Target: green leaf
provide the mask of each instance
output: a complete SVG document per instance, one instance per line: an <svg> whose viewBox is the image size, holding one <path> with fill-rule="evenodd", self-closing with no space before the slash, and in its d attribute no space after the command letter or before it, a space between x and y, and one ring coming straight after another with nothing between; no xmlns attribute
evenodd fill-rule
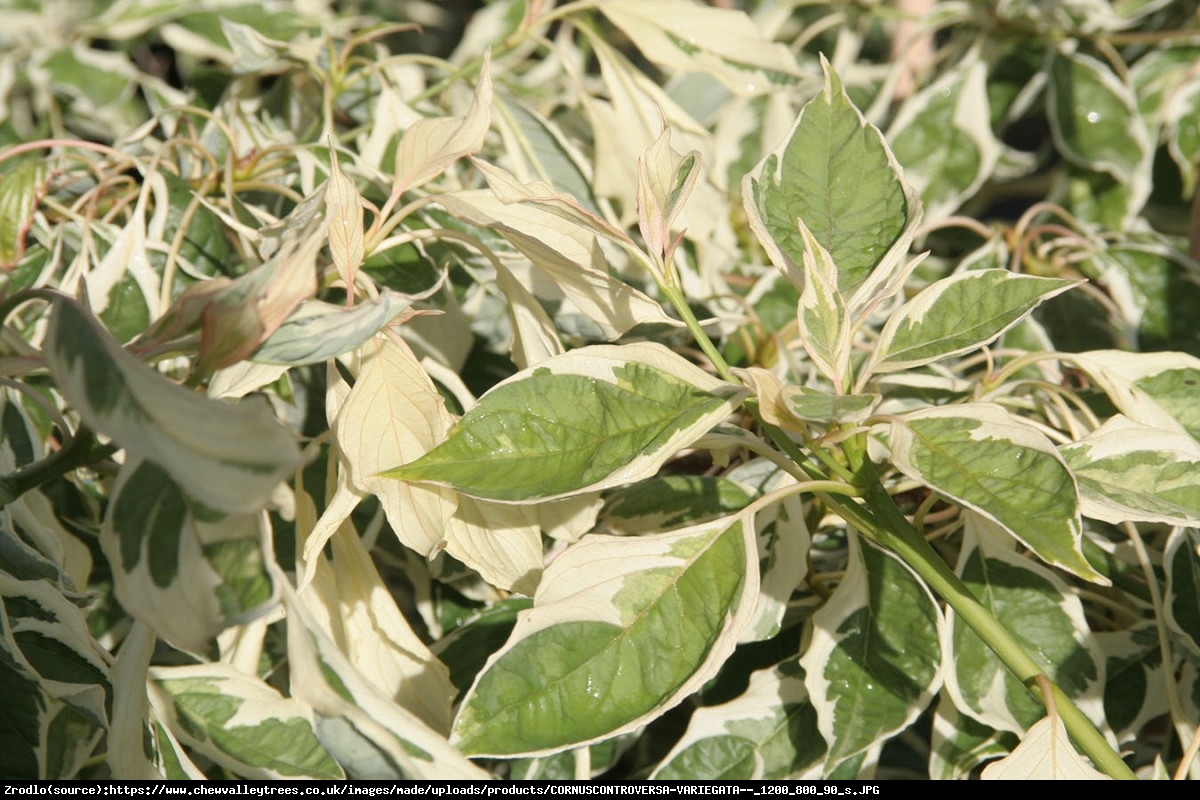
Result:
<svg viewBox="0 0 1200 800"><path fill-rule="evenodd" d="M872 357L871 368L876 371L890 371L908 369L972 351L988 343L1016 324L1036 306L1048 299L1075 286L1078 282L1015 274L1003 269L985 269L962 272L935 282L894 312L884 326Z"/></svg>
<svg viewBox="0 0 1200 800"><path fill-rule="evenodd" d="M1093 686L1103 683L1105 665L1085 620L1081 601L1054 572L1012 552L1006 533L984 517L967 512L964 544L956 570L966 587L1012 635L1044 672L1094 718L1100 715L1100 699ZM947 614L951 652L947 653L946 688L958 709L989 727L1021 733L1046 713L1043 707L1000 661L993 651L951 610Z"/></svg>
<svg viewBox="0 0 1200 800"><path fill-rule="evenodd" d="M598 214L599 210L592 188L589 176L582 165L584 160L573 148L568 138L550 121L526 104L513 98L503 97L496 100L496 114L511 124L517 148L528 161L539 179L547 182L558 190L576 198L588 211Z"/></svg>
<svg viewBox="0 0 1200 800"><path fill-rule="evenodd" d="M1091 581L1107 585L1107 579L1093 569L1082 554L1078 493L1072 473L1049 439L1034 428L1012 416L1000 406L987 403L972 403L918 411L891 425L890 444L895 465L908 476L996 522L1045 561Z"/></svg>
<svg viewBox="0 0 1200 800"><path fill-rule="evenodd" d="M1108 66L1092 57L1077 53L1067 55L1055 54L1050 66L1047 104L1052 133L1061 152L1079 166L1108 173L1122 183L1144 182L1144 163L1150 154L1149 136L1138 110L1132 90L1118 78Z"/></svg>
<svg viewBox="0 0 1200 800"><path fill-rule="evenodd" d="M652 780L780 780L794 777L819 760L826 748L817 726L816 712L804 685L804 673L794 660L752 674L746 692L723 705L700 708L692 715L685 733L651 775Z"/></svg>
<svg viewBox="0 0 1200 800"><path fill-rule="evenodd" d="M1118 414L1084 439L1060 449L1075 474L1080 490L1082 513L1086 516L1116 524L1126 521L1158 522L1175 525L1195 525L1200 523L1200 444L1189 435L1138 424Z"/></svg>
<svg viewBox="0 0 1200 800"><path fill-rule="evenodd" d="M1163 559L1167 578L1164 600L1165 617L1169 627L1193 657L1200 656L1200 556L1200 532L1193 528L1177 528L1168 540Z"/></svg>
<svg viewBox="0 0 1200 800"><path fill-rule="evenodd" d="M838 268L829 253L815 238L801 217L796 223L805 245L803 257L805 279L797 310L797 329L798 337L816 367L821 370L835 387L842 387L848 383L851 342L850 321L844 298L838 287Z"/></svg>
<svg viewBox="0 0 1200 800"><path fill-rule="evenodd" d="M473 497L509 502L552 499L597 490L651 476L669 457L698 439L733 410L745 392L738 387L718 381L658 344L586 347L547 360L508 379L489 391L452 429L447 440L416 461L385 472L385 477L445 484Z"/></svg>
<svg viewBox="0 0 1200 800"><path fill-rule="evenodd" d="M993 757L1005 755L1016 746L1017 738L1010 733L993 729L960 712L946 696L944 691L934 712L929 769L930 778L934 780L958 780L968 778L979 764Z"/></svg>
<svg viewBox="0 0 1200 800"><path fill-rule="evenodd" d="M20 161L18 165L6 171L0 181L0 267L7 269L15 265L25 250L25 237L33 221L33 215L46 172L45 163L39 159L26 158Z"/></svg>
<svg viewBox="0 0 1200 800"><path fill-rule="evenodd" d="M830 746L825 763L826 771L913 723L941 686L941 648L939 640L942 617L929 591L898 558L853 535L848 571L827 603L812 616L813 638L800 662L806 673L805 683L817 711L819 729Z"/></svg>
<svg viewBox="0 0 1200 800"><path fill-rule="evenodd" d="M300 702L284 697L259 679L247 675L226 664L204 664L192 666L152 668L151 699L170 721L174 733L187 744L236 774L249 778L276 780L287 778L338 779L344 777L342 770L323 748L314 731L312 710Z"/></svg>
<svg viewBox="0 0 1200 800"><path fill-rule="evenodd" d="M881 400L880 394L833 395L797 386L788 386L783 389L782 398L790 412L800 419L816 423L829 424L840 421L849 422L861 421L871 413Z"/></svg>
<svg viewBox="0 0 1200 800"><path fill-rule="evenodd" d="M183 650L202 651L223 628L253 619L274 604L275 590L264 555L265 525L259 514L228 515L207 509L193 501L164 470L151 462L131 458L118 473L99 540L112 568L115 594L126 611L149 626L162 638Z"/></svg>
<svg viewBox="0 0 1200 800"><path fill-rule="evenodd" d="M612 490L605 495L605 503L599 515L607 526L628 534L659 532L706 521L733 514L746 506L755 496L739 483L728 478L691 475L669 475L654 477Z"/></svg>
<svg viewBox="0 0 1200 800"><path fill-rule="evenodd" d="M75 302L61 298L55 301L45 340L44 356L61 393L89 427L110 437L130 454L156 462L187 492L211 508L232 511L253 511L260 508L281 480L291 473L299 459L298 448L290 432L276 421L267 405L251 401L234 404L213 400L172 383L122 349L93 317Z"/></svg>
<svg viewBox="0 0 1200 800"><path fill-rule="evenodd" d="M1195 402L1197 388L1200 384L1200 358L1179 352L1137 353L1113 350L1097 350L1070 356L1068 361L1088 373L1089 377L1106 392L1120 411L1134 421L1153 427L1169 430L1184 431L1200 441L1200 404Z"/></svg>
<svg viewBox="0 0 1200 800"><path fill-rule="evenodd" d="M540 755L577 747L631 731L678 703L713 676L732 650L753 609L759 586L749 525L740 519L732 524L699 526L676 532L635 538L591 535L551 562L539 586L533 608L521 613L508 643L491 658L462 703L451 741L466 755Z"/></svg>
<svg viewBox="0 0 1200 800"><path fill-rule="evenodd" d="M950 214L975 193L991 175L999 158L999 146L991 130L987 88L987 66L974 50L959 61L957 66L907 100L898 112L887 134L896 159L904 168L905 180L921 194L927 220L940 219Z"/></svg>
<svg viewBox="0 0 1200 800"><path fill-rule="evenodd" d="M899 168L879 130L865 122L846 94L836 74L825 64L825 89L805 106L782 147L766 157L745 179L743 193L752 229L775 263L797 287L805 286L800 267L806 249L796 220L802 220L836 265L838 289L849 299L883 263L890 262L884 273L907 251L913 229L919 221L919 201L901 180Z"/></svg>

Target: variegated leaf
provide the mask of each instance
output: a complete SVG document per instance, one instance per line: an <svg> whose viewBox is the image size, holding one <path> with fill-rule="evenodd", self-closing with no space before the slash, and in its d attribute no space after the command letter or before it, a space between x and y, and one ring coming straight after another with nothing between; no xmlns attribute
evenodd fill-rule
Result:
<svg viewBox="0 0 1200 800"><path fill-rule="evenodd" d="M160 637L185 650L201 652L218 632L230 625L243 623L264 612L275 600L275 588L267 573L267 524L262 514L229 514L213 511L189 496L165 471L150 461L130 459L118 474L99 540L112 568L116 596L128 613L152 627Z"/></svg>
<svg viewBox="0 0 1200 800"><path fill-rule="evenodd" d="M1116 524L1126 521L1158 522L1175 525L1200 525L1200 444L1193 437L1175 430L1165 430L1140 424L1118 414L1107 421L1101 428L1084 438L1060 449L1074 473L1080 489L1081 511L1085 516Z"/></svg>
<svg viewBox="0 0 1200 800"><path fill-rule="evenodd" d="M1094 687L1103 685L1106 665L1085 620L1081 601L1053 571L1016 554L1011 538L992 521L972 512L966 512L964 543L956 570L966 587L1017 640L1023 648L1083 711L1096 719L1101 716L1100 699ZM986 726L1020 734L1044 714L1044 708L1008 670L991 649L951 610L947 611L945 690L959 709Z"/></svg>
<svg viewBox="0 0 1200 800"><path fill-rule="evenodd" d="M1193 528L1177 528L1168 540L1163 558L1167 579L1163 601L1166 623L1186 650L1195 658L1200 655L1200 532Z"/></svg>
<svg viewBox="0 0 1200 800"><path fill-rule="evenodd" d="M812 616L813 634L807 650L800 660L809 694L816 708L819 730L829 745L824 767L827 773L846 760L865 751L915 721L942 685L942 651L940 639L943 617L928 589L896 557L853 535L848 570L827 603Z"/></svg>
<svg viewBox="0 0 1200 800"><path fill-rule="evenodd" d="M324 748L315 733L313 709L298 700L284 697L264 682L224 664L202 664L190 666L151 668L151 701L169 723L173 734L188 745L237 775L255 779L277 780L302 778L332 780L343 778L344 772Z"/></svg>
<svg viewBox="0 0 1200 800"><path fill-rule="evenodd" d="M290 432L276 421L267 405L247 401L237 404L216 401L174 384L122 349L93 317L74 301L57 299L49 324L44 347L45 359L61 393L91 428L112 438L131 455L156 462L193 497L211 508L234 512L258 510L281 480L295 468L300 452Z"/></svg>
<svg viewBox="0 0 1200 800"><path fill-rule="evenodd" d="M821 758L827 747L817 727L816 712L804 684L804 673L793 660L752 674L746 692L722 705L699 708L691 717L687 730L651 775L652 780L781 780L791 778Z"/></svg>
<svg viewBox="0 0 1200 800"><path fill-rule="evenodd" d="M884 327L871 358L870 369L877 372L903 370L970 352L990 342L1016 324L1042 302L1077 285L1077 282L1015 274L1003 269L968 270L938 281L927 287L891 315Z"/></svg>
<svg viewBox="0 0 1200 800"><path fill-rule="evenodd" d="M350 351L360 346L386 325L395 321L410 308L410 300L395 292L385 291L377 297L348 309L317 300L304 302L253 354L250 359L259 363L297 366L322 362Z"/></svg>
<svg viewBox="0 0 1200 800"><path fill-rule="evenodd" d="M683 700L711 677L730 654L753 612L758 590L758 571L749 519L739 519L731 523L702 525L673 532L634 538L591 535L572 546L548 567L530 610L522 612L506 645L492 656L463 701L451 740L465 754L509 756L546 754L589 744L631 731Z"/></svg>
<svg viewBox="0 0 1200 800"><path fill-rule="evenodd" d="M385 472L386 477L448 485L473 497L508 502L547 500L597 490L651 476L676 452L697 440L734 409L745 393L741 388L719 381L657 343L636 343L618 347L602 345L580 348L521 372L495 386L455 425L447 440L421 458Z"/></svg>
<svg viewBox="0 0 1200 800"><path fill-rule="evenodd" d="M1092 567L1082 555L1078 492L1072 472L1051 442L1041 433L993 403L974 403L932 408L910 414L891 424L889 440L893 462L906 475L998 523L1012 536L1032 549L1041 559L1088 580L1106 585L1109 581Z"/></svg>
<svg viewBox="0 0 1200 800"><path fill-rule="evenodd" d="M1184 431L1200 441L1200 404L1195 402L1197 388L1200 384L1200 358L1185 353L1173 352L1141 353L1110 350L1074 354L1063 359L1085 371L1107 394L1120 411L1132 420L1152 427Z"/></svg>

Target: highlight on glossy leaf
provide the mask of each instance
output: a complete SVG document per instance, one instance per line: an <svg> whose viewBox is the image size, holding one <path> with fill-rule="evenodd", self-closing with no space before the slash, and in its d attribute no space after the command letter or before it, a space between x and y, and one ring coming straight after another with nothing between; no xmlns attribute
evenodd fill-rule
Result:
<svg viewBox="0 0 1200 800"><path fill-rule="evenodd" d="M668 458L698 439L736 408L746 391L714 378L659 344L643 343L617 347L604 345L580 348L521 372L490 390L453 428L445 441L416 461L383 472L384 477L441 484L482 499L515 502L553 499L615 486L653 475Z"/></svg>

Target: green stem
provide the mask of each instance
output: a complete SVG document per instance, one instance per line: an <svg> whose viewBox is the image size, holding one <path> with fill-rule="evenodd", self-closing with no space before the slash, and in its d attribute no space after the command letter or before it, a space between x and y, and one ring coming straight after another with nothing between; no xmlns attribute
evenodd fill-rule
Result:
<svg viewBox="0 0 1200 800"><path fill-rule="evenodd" d="M80 467L108 457L118 449L115 445L101 445L92 431L81 427L64 447L41 460L28 465L11 474L0 477L0 508L5 507L28 491L52 479L68 473Z"/></svg>

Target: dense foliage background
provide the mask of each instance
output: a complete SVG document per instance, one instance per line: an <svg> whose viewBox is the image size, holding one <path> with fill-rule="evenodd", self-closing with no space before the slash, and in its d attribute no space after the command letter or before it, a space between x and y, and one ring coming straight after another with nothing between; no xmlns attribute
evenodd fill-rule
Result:
<svg viewBox="0 0 1200 800"><path fill-rule="evenodd" d="M186 0L2 2L0 34L0 773L8 777L786 778L791 777L1196 777L1200 698L1200 419L1193 399L1200 372L1200 199L1200 15L1194 2L1135 0L694 3L690 0L501 0L485 3Z"/></svg>

